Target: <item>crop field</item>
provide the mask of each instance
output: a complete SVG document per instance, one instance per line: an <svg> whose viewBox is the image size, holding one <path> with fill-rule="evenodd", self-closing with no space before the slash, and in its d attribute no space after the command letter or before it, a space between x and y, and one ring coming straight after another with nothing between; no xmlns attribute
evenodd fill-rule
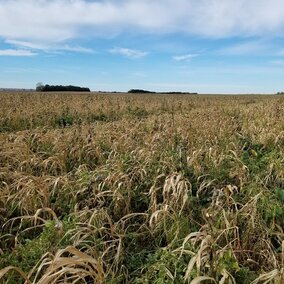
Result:
<svg viewBox="0 0 284 284"><path fill-rule="evenodd" d="M0 283L37 283L41 284L60 283L157 283L210 283L231 284L284 283L284 96L233 96L112 94L22 93L0 93Z"/></svg>

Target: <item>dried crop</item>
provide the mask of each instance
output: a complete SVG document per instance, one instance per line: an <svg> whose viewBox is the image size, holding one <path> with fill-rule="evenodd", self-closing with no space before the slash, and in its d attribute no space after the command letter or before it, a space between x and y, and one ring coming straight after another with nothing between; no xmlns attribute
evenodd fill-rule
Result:
<svg viewBox="0 0 284 284"><path fill-rule="evenodd" d="M0 93L0 230L0 283L238 283L284 283L284 98L280 96L217 96L183 95L69 94Z"/></svg>

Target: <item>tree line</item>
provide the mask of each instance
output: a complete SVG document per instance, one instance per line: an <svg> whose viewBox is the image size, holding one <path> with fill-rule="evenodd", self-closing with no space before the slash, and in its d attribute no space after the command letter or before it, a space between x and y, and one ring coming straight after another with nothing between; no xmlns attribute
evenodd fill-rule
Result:
<svg viewBox="0 0 284 284"><path fill-rule="evenodd" d="M36 89L36 91L41 92L56 92L54 91L61 92L90 92L90 90L89 88L76 86L70 85L66 86L60 85L50 85L46 84L46 85L41 84L37 84Z"/></svg>
<svg viewBox="0 0 284 284"><path fill-rule="evenodd" d="M141 89L132 89L127 92L129 93L138 93L142 94L140 93L156 94L199 94L195 92L191 93L193 92L179 92L175 91L167 92L161 92L149 91Z"/></svg>

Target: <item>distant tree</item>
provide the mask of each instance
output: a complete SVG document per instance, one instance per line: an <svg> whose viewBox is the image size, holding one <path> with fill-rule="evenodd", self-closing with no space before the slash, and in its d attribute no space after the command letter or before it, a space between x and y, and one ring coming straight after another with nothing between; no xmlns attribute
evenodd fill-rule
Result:
<svg viewBox="0 0 284 284"><path fill-rule="evenodd" d="M183 94L187 94L195 95L199 94L195 92L189 93L191 92L181 92L177 91L163 92L159 92L149 91L141 89L132 89L127 92L129 93L137 93L142 94L140 93L156 94L177 94L175 95Z"/></svg>
<svg viewBox="0 0 284 284"><path fill-rule="evenodd" d="M139 89L132 89L127 92L129 93L156 93L154 92L145 90Z"/></svg>
<svg viewBox="0 0 284 284"><path fill-rule="evenodd" d="M90 92L90 89L88 88L69 85L70 86L55 85L51 85L45 84L47 85L39 85L39 88L37 88L37 91L44 92Z"/></svg>
<svg viewBox="0 0 284 284"><path fill-rule="evenodd" d="M44 86L42 82L38 82L36 85L36 91L38 91L39 92L43 90Z"/></svg>

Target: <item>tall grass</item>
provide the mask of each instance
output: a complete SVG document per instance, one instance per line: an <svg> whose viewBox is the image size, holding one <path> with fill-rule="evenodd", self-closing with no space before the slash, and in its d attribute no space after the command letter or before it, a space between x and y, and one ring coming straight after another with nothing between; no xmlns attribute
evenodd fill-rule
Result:
<svg viewBox="0 0 284 284"><path fill-rule="evenodd" d="M17 94L1 93L0 140L0 276L2 283L236 283L284 283L284 244L283 240L284 212L284 99L280 96L183 96L100 94Z"/></svg>

